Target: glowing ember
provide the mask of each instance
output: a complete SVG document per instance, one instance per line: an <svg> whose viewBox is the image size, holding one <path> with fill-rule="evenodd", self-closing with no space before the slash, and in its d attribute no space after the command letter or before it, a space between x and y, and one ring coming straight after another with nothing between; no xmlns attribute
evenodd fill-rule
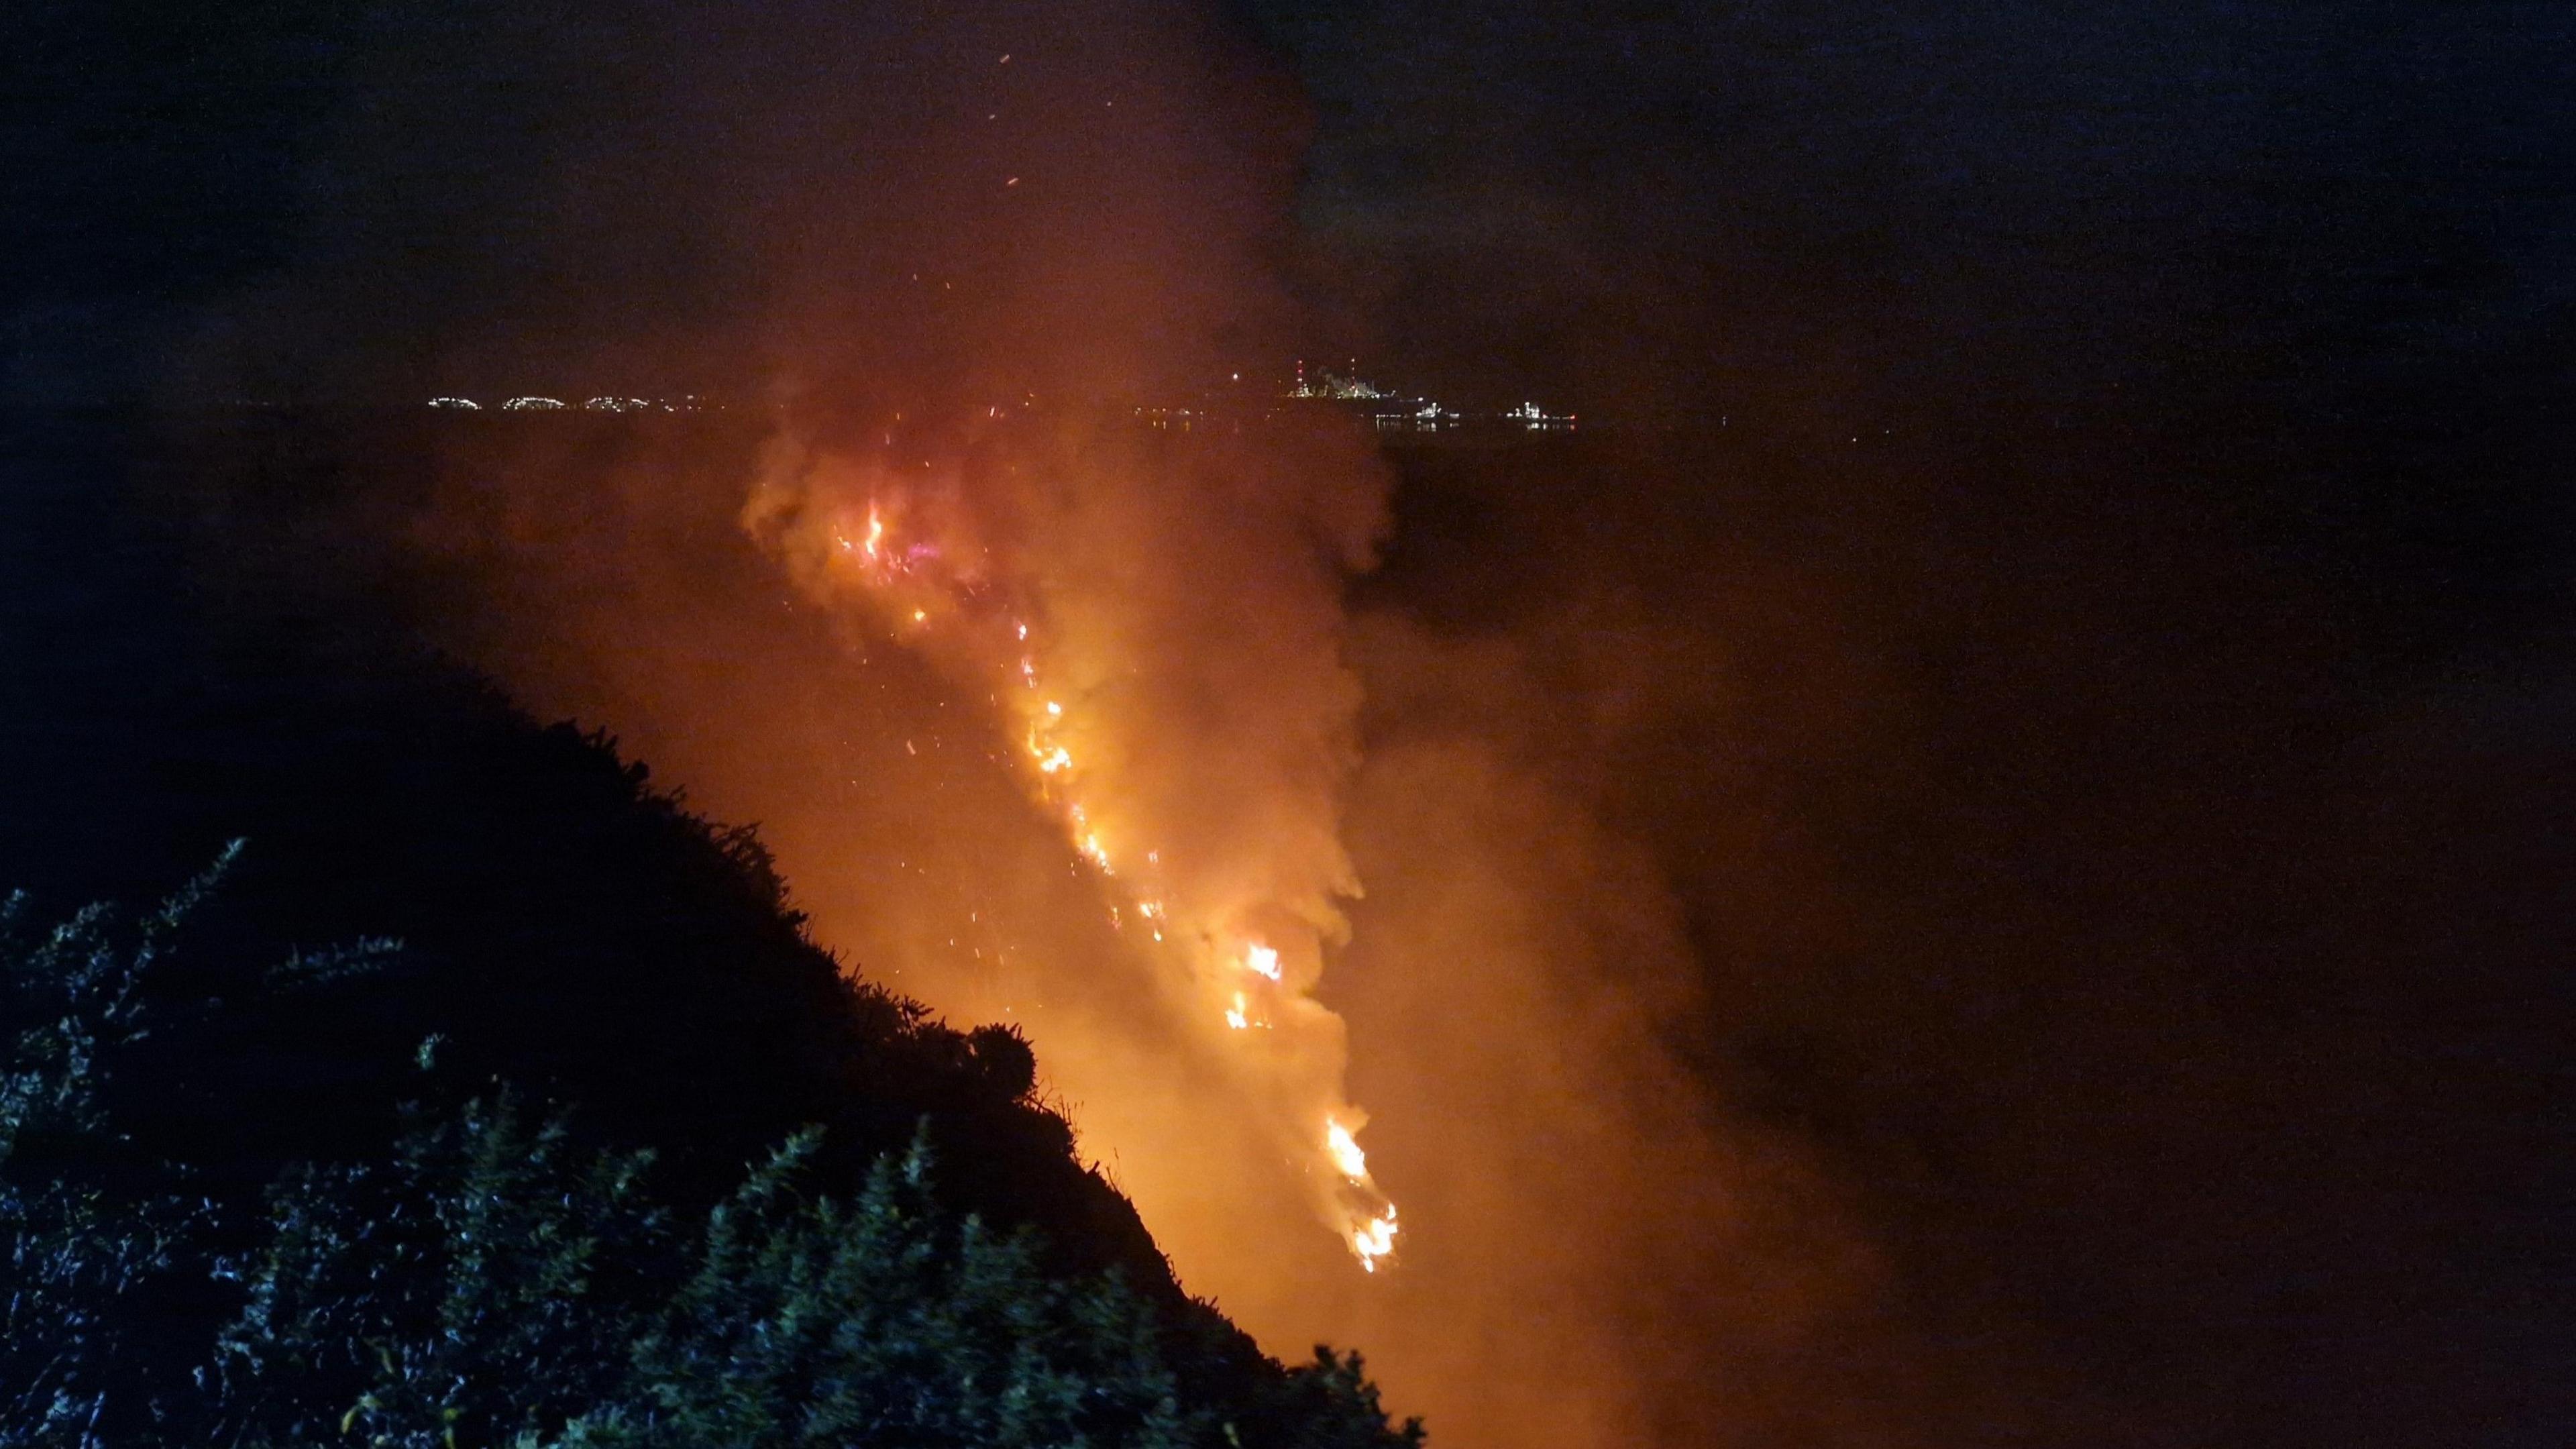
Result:
<svg viewBox="0 0 2576 1449"><path fill-rule="evenodd" d="M1246 969L1274 981L1280 980L1282 975L1278 950L1258 943L1248 946L1243 963Z"/></svg>

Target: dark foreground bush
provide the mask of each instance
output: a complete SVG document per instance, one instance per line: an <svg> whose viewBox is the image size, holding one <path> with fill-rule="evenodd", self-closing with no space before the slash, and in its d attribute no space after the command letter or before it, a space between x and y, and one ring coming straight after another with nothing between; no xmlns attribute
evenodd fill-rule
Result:
<svg viewBox="0 0 2576 1449"><path fill-rule="evenodd" d="M721 1449L761 1446L1200 1446L1365 1449L1418 1442L1418 1427L1390 1428L1357 1358L1321 1351L1311 1367L1210 1374L1231 1350L1222 1321L1163 1313L1112 1273L1069 1276L1050 1270L1031 1230L1001 1234L933 1197L928 1141L879 1159L853 1195L823 1191L813 1169L820 1132L793 1135L707 1212L672 1206L652 1190L652 1153L584 1145L559 1113L524 1109L507 1090L458 1094L423 1044L421 1095L391 1148L371 1160L294 1166L256 1201L235 1201L189 1164L141 1148L109 1083L120 1056L181 1017L226 1009L157 1000L145 985L214 881L211 874L130 927L95 908L48 932L30 933L18 898L0 914L0 1446L162 1445ZM368 968L395 948L381 944L289 963L270 988L285 993Z"/></svg>

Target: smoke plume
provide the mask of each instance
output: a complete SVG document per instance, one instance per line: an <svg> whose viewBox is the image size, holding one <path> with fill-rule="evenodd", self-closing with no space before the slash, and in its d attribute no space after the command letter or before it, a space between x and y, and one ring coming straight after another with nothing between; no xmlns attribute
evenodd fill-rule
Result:
<svg viewBox="0 0 2576 1449"><path fill-rule="evenodd" d="M1883 1275L1829 1177L1794 1141L1729 1117L1671 1044L1702 1003L1680 910L1652 855L1606 817L1580 741L1616 742L1621 698L1651 716L1669 682L1555 680L1548 657L1656 660L1698 679L1706 640L1681 634L1597 646L1556 626L1444 636L1395 599L1355 614L1346 596L1387 535L1388 474L1361 437L1262 421L1263 369L1293 355L1298 313L1276 280L1302 126L1288 92L1205 17L1179 5L1104 3L1058 9L974 5L896 21L790 6L750 23L656 11L504 36L441 26L356 64L300 263L211 313L188 366L243 388L372 384L435 393L724 397L733 407L686 418L493 417L460 422L416 492L393 485L348 503L333 549L405 584L425 631L542 714L604 726L712 816L758 824L819 938L860 970L957 1018L1020 1023L1091 1156L1134 1198L1190 1290L1214 1298L1275 1352L1357 1342L1393 1399L1450 1443L1561 1449L1685 1435L1710 1443L1888 1439L1909 1371L1877 1309ZM440 76L505 100L461 109ZM1819 1389L1860 1365L1871 1392Z"/></svg>

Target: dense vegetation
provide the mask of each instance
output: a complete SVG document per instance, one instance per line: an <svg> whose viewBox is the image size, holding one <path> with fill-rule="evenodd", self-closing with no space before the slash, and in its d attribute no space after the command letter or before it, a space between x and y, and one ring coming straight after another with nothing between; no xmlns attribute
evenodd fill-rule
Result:
<svg viewBox="0 0 2576 1449"><path fill-rule="evenodd" d="M155 1035L228 1010L155 989L233 855L130 928L96 907L47 932L30 931L23 895L0 910L0 1231L7 1289L0 1326L0 1445L291 1444L598 1446L910 1445L914 1446L1275 1445L1314 1449L1404 1444L1419 1431L1390 1429L1355 1355L1288 1371L1250 1358L1211 1311L1162 1311L1119 1272L1052 1272L1033 1228L1004 1232L940 1203L927 1118L905 1149L876 1158L853 1193L833 1192L818 1127L792 1134L703 1211L655 1190L653 1152L586 1145L562 1113L531 1113L507 1087L465 1096L428 1038L410 1064L420 1090L389 1149L352 1162L294 1164L250 1203L220 1192L221 1173L147 1147L115 1075L152 1051ZM399 948L377 941L280 963L264 985L272 1004L384 970ZM971 1061L1015 1037L986 1033L961 1039ZM1028 1091L1024 1046L1003 1086ZM900 1030L937 1036L914 1012L896 1013Z"/></svg>

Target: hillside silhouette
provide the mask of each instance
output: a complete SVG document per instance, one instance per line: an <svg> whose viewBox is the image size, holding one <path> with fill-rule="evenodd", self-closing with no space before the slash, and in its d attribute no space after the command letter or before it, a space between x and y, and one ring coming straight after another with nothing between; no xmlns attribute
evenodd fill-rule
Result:
<svg viewBox="0 0 2576 1449"><path fill-rule="evenodd" d="M1071 1124L1037 1095L1037 1062L1015 1028L954 1028L811 942L754 830L703 821L603 733L530 719L473 674L411 645L358 602L218 597L156 505L186 454L128 415L19 417L0 492L0 661L14 687L0 720L0 884L26 890L32 920L51 923L94 899L149 905L241 840L219 890L192 914L186 944L142 984L166 1023L120 1052L102 1087L132 1163L180 1163L212 1202L251 1205L291 1166L380 1157L422 1089L418 1058L432 1040L443 1077L563 1106L565 1130L583 1152L654 1151L657 1186L688 1220L737 1190L747 1165L812 1126L800 1167L810 1190L856 1198L874 1164L925 1148L940 1211L1031 1235L1039 1271L1061 1281L1113 1273L1172 1331L1189 1396L1244 1404L1283 1373L1211 1308L1186 1296L1132 1206L1075 1152ZM267 989L280 965L303 960L319 983L291 993Z"/></svg>

